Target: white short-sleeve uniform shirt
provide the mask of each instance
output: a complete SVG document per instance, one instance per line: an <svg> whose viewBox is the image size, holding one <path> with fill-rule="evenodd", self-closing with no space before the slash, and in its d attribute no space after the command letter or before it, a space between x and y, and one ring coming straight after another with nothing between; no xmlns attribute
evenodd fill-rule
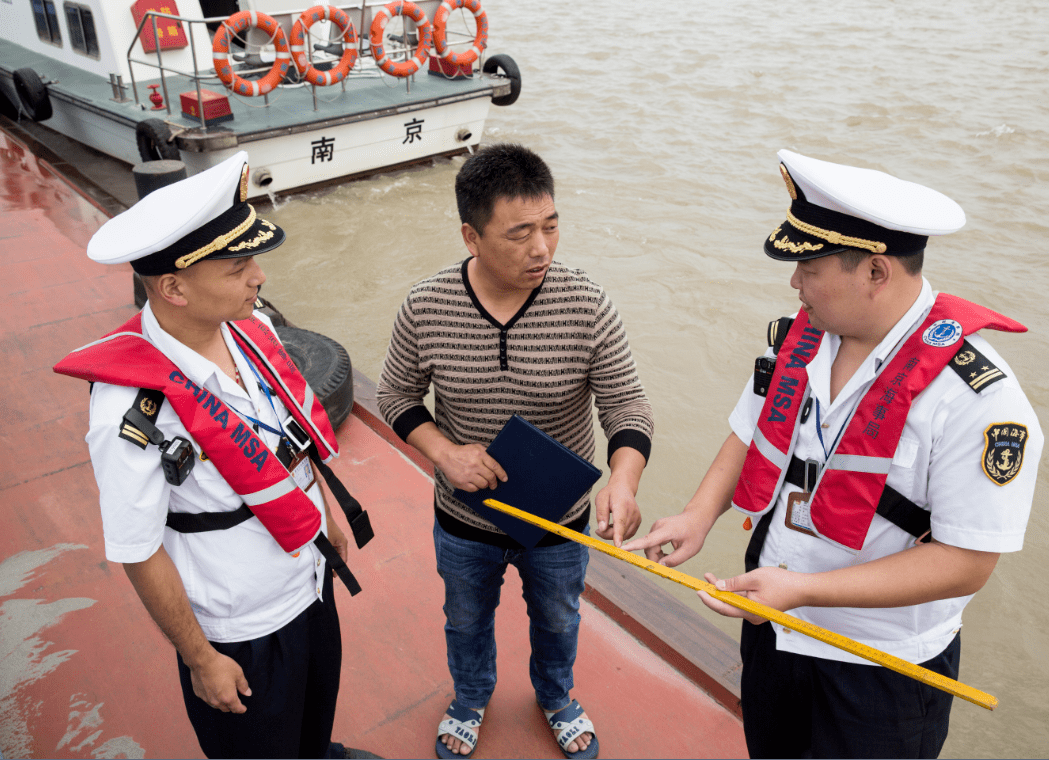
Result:
<svg viewBox="0 0 1049 760"><path fill-rule="evenodd" d="M148 559L163 545L179 571L191 605L207 639L217 642L247 641L279 630L321 596L326 562L312 543L294 557L285 552L255 517L230 529L190 534L179 533L165 526L167 513L231 512L244 502L225 481L211 461L200 461L201 450L168 402L162 405L155 423L168 440L180 435L192 441L198 458L188 478L180 487L168 484L161 469L159 448L150 444L145 450L117 436L123 416L134 402L138 389L96 382L91 395L89 432L86 437L99 490L107 560L130 564ZM273 406L259 387L255 375L224 324L221 329L247 391L211 362L163 331L147 303L142 312L142 329L148 340L175 363L187 378L216 395L240 416L249 415L277 430L290 416L282 402L274 396ZM321 514L323 531L327 533L324 504L319 485L315 484L307 492ZM259 436L271 450L275 450L280 437L260 427ZM256 314L273 329L266 315Z"/></svg>
<svg viewBox="0 0 1049 760"><path fill-rule="evenodd" d="M977 394L953 370L945 369L913 402L886 483L931 514L931 533L937 541L963 548L997 553L1021 550L1030 510L1044 438L1034 411L1005 361L979 334L966 337L970 344L1008 375ZM924 662L943 651L961 626L962 611L971 595L898 608L799 608L790 612L798 617L914 663ZM814 407L799 431L794 456L824 462L844 423L875 379L877 370L910 328L924 319L936 299L929 283L924 279L920 297L830 403L830 371L840 345L840 337L827 333L807 371ZM786 528L784 519L787 496L802 489L786 482L778 496L758 565L783 567L794 572L815 573L868 562L912 547L915 538L876 514L862 549L857 555L819 538ZM1029 435L1020 472L1005 485L998 485L982 470L986 431L992 424L1009 422L1026 426ZM775 624L778 650L867 665L865 660ZM765 400L748 384L729 419L734 433L749 446Z"/></svg>

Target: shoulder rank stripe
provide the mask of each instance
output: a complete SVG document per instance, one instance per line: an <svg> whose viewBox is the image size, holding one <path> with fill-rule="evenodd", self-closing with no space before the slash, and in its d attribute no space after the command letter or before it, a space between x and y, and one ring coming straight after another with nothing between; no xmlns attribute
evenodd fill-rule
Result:
<svg viewBox="0 0 1049 760"><path fill-rule="evenodd" d="M140 413L151 423L155 423L164 399L163 393L157 390L149 389L140 389L130 410L135 410ZM131 423L125 417L121 425L118 437L128 441L145 450L150 441L148 435Z"/></svg>
<svg viewBox="0 0 1049 760"><path fill-rule="evenodd" d="M119 437L134 443L144 449L146 448L149 442L148 438L140 431L129 423L125 422L120 430Z"/></svg>
<svg viewBox="0 0 1049 760"><path fill-rule="evenodd" d="M962 380L978 393L1000 380L1005 378L1006 374L971 345L966 339L948 366L956 372Z"/></svg>
<svg viewBox="0 0 1049 760"><path fill-rule="evenodd" d="M769 346L774 348L775 353L778 353L779 349L784 341L788 332L793 324L793 318L788 317L784 317L779 319L771 321L768 326L767 341Z"/></svg>

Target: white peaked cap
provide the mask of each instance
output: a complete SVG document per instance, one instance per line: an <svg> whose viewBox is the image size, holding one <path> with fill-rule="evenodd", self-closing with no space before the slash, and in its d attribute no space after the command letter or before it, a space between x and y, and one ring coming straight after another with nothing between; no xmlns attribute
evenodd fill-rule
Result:
<svg viewBox="0 0 1049 760"><path fill-rule="evenodd" d="M781 172L792 201L786 220L773 231L764 244L765 253L776 259L794 261L816 258L854 249L899 256L914 255L925 249L928 236L950 234L965 225L965 213L956 202L936 190L874 170L842 165L808 157L783 149L778 154Z"/></svg>
<svg viewBox="0 0 1049 760"><path fill-rule="evenodd" d="M966 222L965 213L958 203L938 191L876 170L847 166L808 157L786 150L780 150L777 155L787 169L796 186L801 189L809 203L871 222L887 229L927 236L944 235L960 230Z"/></svg>
<svg viewBox="0 0 1049 760"><path fill-rule="evenodd" d="M228 258L248 256L271 250L284 241L284 233L276 225L258 218L253 208L247 202L247 152L240 151L217 165L200 173L155 190L124 212L106 222L91 239L87 247L88 257L97 262L107 264L131 263L139 274L157 274L178 271L204 258Z"/></svg>

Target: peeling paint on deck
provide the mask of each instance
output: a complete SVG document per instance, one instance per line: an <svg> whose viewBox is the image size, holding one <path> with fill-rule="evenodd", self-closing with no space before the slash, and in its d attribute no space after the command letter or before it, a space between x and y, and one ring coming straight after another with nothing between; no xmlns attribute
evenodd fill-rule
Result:
<svg viewBox="0 0 1049 760"><path fill-rule="evenodd" d="M34 580L44 580L42 568L65 552L88 548L80 544L65 543L34 551L21 552L0 562L0 658L0 748L10 757L32 757L32 740L28 727L28 716L40 713L41 704L26 696L26 687L44 678L52 677L60 666L78 653L77 649L52 649L54 642L45 640L43 632L59 624L66 615L94 606L96 599L73 597L49 601L42 599L8 598ZM73 694L70 698L69 728L55 750L69 746L74 752L88 749L102 737L101 703L92 706ZM94 757L116 757L143 758L143 748L127 736L107 740L91 752ZM99 729L81 739L83 731ZM52 693L61 693L57 687Z"/></svg>

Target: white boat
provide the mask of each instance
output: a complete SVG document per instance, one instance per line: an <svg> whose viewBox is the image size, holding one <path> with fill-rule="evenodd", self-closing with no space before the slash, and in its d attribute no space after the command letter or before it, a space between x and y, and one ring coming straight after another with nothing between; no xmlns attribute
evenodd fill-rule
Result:
<svg viewBox="0 0 1049 760"><path fill-rule="evenodd" d="M252 165L250 196L271 195L402 166L432 157L462 153L479 143L490 105L510 105L520 92L520 73L507 55L486 56L487 18L478 0L368 2L290 10L278 6L283 0L215 0L137 0L130 8L126 0L0 0L0 106L7 117L45 122L47 128L129 164L161 158L180 158L192 175L246 149ZM418 70L407 76L389 76L386 69ZM269 81L274 89L254 96L235 92L265 90ZM323 86L305 81L306 73ZM298 44L292 34L305 31Z"/></svg>

